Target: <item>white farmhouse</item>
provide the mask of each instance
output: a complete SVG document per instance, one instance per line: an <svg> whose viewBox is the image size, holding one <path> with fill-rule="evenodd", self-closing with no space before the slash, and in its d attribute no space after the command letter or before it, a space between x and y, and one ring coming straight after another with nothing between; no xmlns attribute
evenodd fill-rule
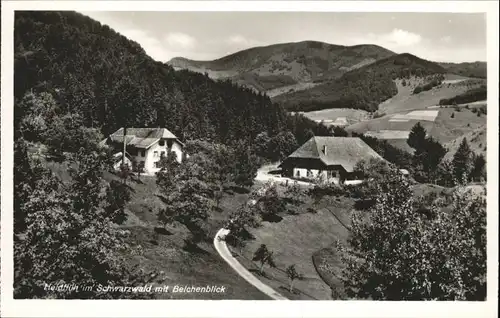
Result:
<svg viewBox="0 0 500 318"><path fill-rule="evenodd" d="M165 128L127 128L125 137L126 147L126 158L125 162L130 165L134 162L137 164L142 164L144 168L144 173L148 175L153 175L160 170L158 164L162 156L164 156L170 151L176 154L177 160L181 164L184 154L184 145L175 135ZM101 142L111 147L116 151L115 157L116 161L115 168L119 168L122 159L122 155L124 147L124 129L120 128L106 139Z"/></svg>
<svg viewBox="0 0 500 318"><path fill-rule="evenodd" d="M355 164L361 160L379 159L384 160L380 155L371 148L362 140L356 137L323 137L315 136L310 139L284 160L280 165L283 170L283 175L288 177L312 179L320 177L328 182L339 183L355 184L358 177L354 170Z"/></svg>

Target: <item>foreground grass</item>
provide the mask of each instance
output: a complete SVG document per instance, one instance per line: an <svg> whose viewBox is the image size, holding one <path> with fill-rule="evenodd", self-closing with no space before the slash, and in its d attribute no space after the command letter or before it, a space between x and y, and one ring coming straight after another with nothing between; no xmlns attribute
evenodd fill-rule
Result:
<svg viewBox="0 0 500 318"><path fill-rule="evenodd" d="M314 253L320 249L330 246L336 240L345 240L348 231L341 223L348 224L353 205L353 200L346 198L338 198L338 200L320 205L317 213L306 212L312 203L308 198L298 210L299 215L282 215L283 219L278 222L263 222L261 227L249 230L255 239L248 241L241 256L239 251L235 251L240 262L267 284L290 299L315 300L326 300L331 299L331 289L319 275L315 268L312 257ZM260 276L258 272L258 264L251 261L253 254L260 244L266 244L269 249L274 252L273 256L276 264L276 268L265 267L265 276ZM296 264L297 271L304 276L304 279L295 281L294 285L295 293L290 293L287 289L289 285L289 281L285 271L287 266ZM330 211L326 210L327 205Z"/></svg>
<svg viewBox="0 0 500 318"><path fill-rule="evenodd" d="M154 177L142 177L140 183L129 183L132 190L132 197L127 207L129 216L127 221L123 226L130 231L129 244L133 247L135 252L130 257L130 266L137 265L146 270L163 271L168 276L165 284L170 286L181 285L192 285L201 287L217 285L226 287L226 292L222 294L214 293L197 294L193 293L166 293L158 294L156 298L167 299L173 298L184 299L241 299L264 300L269 298L248 283L235 272L231 268L218 254L213 247L212 241L215 234L223 225L230 211L247 200L249 194L226 193L221 203L221 210L212 212L208 221L209 226L207 241L199 244L199 250L184 250L184 241L190 232L183 226L178 224L164 227L157 222L156 217L157 213L163 206L161 199L156 195L158 191Z"/></svg>
<svg viewBox="0 0 500 318"><path fill-rule="evenodd" d="M238 275L218 254L213 245L213 238L218 229L222 227L230 212L248 199L248 194L228 191L222 200L220 211L211 211L208 223L208 231L207 240L199 245L199 250L184 250L184 239L188 238L189 231L182 225L178 224L164 227L157 222L157 212L163 208L163 202L157 195L159 190L154 177L141 176L139 180L126 182L131 191L131 199L126 207L127 220L120 226L130 232L126 243L131 247L132 252L123 255L131 268L136 266L147 271L162 272L165 280L161 286L170 286L170 291L177 285L182 286L186 285L199 287L214 286L226 286L226 293L156 293L154 298L163 299L229 299L252 300L265 300L270 299ZM54 172L62 181L69 181L68 165L51 162L43 163ZM105 173L104 178L108 181L119 179L112 173Z"/></svg>

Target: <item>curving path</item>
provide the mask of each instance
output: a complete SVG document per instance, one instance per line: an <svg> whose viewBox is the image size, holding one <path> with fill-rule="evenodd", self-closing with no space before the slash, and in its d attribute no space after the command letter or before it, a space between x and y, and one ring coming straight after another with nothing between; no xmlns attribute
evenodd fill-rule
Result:
<svg viewBox="0 0 500 318"><path fill-rule="evenodd" d="M226 244L224 238L229 232L229 230L223 228L218 231L214 238L214 246L217 251L222 258L243 278L248 282L261 291L273 299L278 300L288 300L287 298L277 292L267 285L262 282L245 268L244 266L239 263L237 259L233 257Z"/></svg>

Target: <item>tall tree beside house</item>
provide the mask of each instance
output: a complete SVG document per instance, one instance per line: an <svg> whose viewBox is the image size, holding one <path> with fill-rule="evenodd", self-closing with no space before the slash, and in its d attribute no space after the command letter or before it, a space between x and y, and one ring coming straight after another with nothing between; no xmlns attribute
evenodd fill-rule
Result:
<svg viewBox="0 0 500 318"><path fill-rule="evenodd" d="M395 173L391 178L394 186L380 188L375 206L371 209L368 217L359 213L353 215L352 228L347 245L337 244L345 266L341 279L349 297L354 298L381 300L484 300L486 295L486 207L484 199L467 191L461 187L456 188L450 208L432 207L432 214L415 213L413 194L407 180Z"/></svg>
<svg viewBox="0 0 500 318"><path fill-rule="evenodd" d="M211 205L212 192L209 185L206 181L204 161L204 158L198 154L194 154L184 161L176 170L176 174L172 175L168 178L169 182L160 182L157 184L161 187L165 208L159 211L158 217L161 222L176 221L182 224L188 228L190 232L190 236L186 241L186 248L193 248L198 243L205 238L205 228L204 223L208 218ZM167 173L161 171L157 174Z"/></svg>
<svg viewBox="0 0 500 318"><path fill-rule="evenodd" d="M157 185L161 187L163 190L168 191L175 185L175 178L178 172L180 165L177 159L177 154L173 151L167 151L166 155L161 157L159 161L159 165L160 169L156 174L157 177L156 181Z"/></svg>
<svg viewBox="0 0 500 318"><path fill-rule="evenodd" d="M270 145L270 151L272 155L272 160L282 160L292 153L298 146L297 141L295 137L289 130L285 132L281 132L271 138Z"/></svg>
<svg viewBox="0 0 500 318"><path fill-rule="evenodd" d="M307 140L315 136L313 131L311 130L313 129L307 129L305 133L305 137Z"/></svg>
<svg viewBox="0 0 500 318"><path fill-rule="evenodd" d="M452 161L453 169L453 173L455 180L459 180L468 179L469 174L471 167L471 159L472 153L468 144L466 138L463 138L456 152L453 157Z"/></svg>
<svg viewBox="0 0 500 318"><path fill-rule="evenodd" d="M271 139L268 134L267 132L260 132L256 137L254 143L254 148L257 155L264 158L271 158L269 148Z"/></svg>

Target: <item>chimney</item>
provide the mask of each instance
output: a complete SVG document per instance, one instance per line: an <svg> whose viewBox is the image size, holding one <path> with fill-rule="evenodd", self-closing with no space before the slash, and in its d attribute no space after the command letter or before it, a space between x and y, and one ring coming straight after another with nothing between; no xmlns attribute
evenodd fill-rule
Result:
<svg viewBox="0 0 500 318"><path fill-rule="evenodd" d="M324 155L327 155L327 146L325 145L323 145L323 150L322 150Z"/></svg>

